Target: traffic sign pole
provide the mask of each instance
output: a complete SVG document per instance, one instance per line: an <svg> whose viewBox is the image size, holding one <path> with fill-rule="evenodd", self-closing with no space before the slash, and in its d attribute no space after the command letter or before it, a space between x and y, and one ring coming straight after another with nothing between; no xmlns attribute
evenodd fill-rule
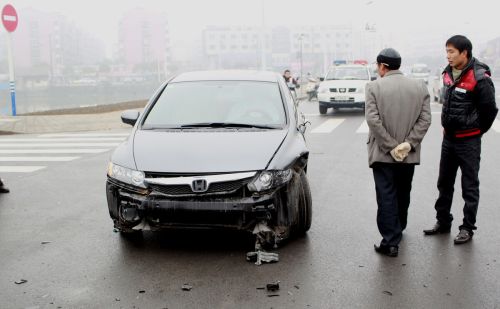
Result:
<svg viewBox="0 0 500 309"><path fill-rule="evenodd" d="M15 84L14 63L13 58L12 45L11 32L7 32L7 44L8 54L9 76L9 84L11 99L12 116L16 116L16 97Z"/></svg>
<svg viewBox="0 0 500 309"><path fill-rule="evenodd" d="M1 14L1 20L3 25L7 31L7 48L8 52L9 74L9 85L11 97L12 115L16 117L16 102L15 81L14 66L13 55L12 40L11 33L15 31L17 27L18 23L18 17L17 13L15 9L12 5L8 4L3 7Z"/></svg>

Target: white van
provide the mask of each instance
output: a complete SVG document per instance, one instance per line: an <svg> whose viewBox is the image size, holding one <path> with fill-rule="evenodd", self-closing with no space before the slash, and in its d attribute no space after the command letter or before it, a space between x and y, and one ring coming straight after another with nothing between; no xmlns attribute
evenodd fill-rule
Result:
<svg viewBox="0 0 500 309"><path fill-rule="evenodd" d="M411 77L415 79L419 79L424 80L427 86L429 83L429 73L430 71L427 65L425 64L414 64L411 69L410 76Z"/></svg>
<svg viewBox="0 0 500 309"><path fill-rule="evenodd" d="M365 108L365 85L372 80L372 75L367 65L352 64L354 65L339 65L331 68L319 86L318 92L319 110L320 114L325 114L329 108Z"/></svg>

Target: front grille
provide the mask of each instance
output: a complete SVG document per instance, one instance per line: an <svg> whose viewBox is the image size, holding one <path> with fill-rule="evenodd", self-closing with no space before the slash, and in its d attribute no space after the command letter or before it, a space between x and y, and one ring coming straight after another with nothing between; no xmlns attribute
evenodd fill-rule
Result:
<svg viewBox="0 0 500 309"><path fill-rule="evenodd" d="M211 183L208 188L206 192L200 193L203 194L226 193L232 193L236 191L244 186L249 182L251 178L246 178L248 179L243 179L231 181L223 182ZM173 196L188 195L194 195L199 194L192 191L191 187L188 185L166 185L150 184L149 187L154 191L164 194Z"/></svg>
<svg viewBox="0 0 500 309"><path fill-rule="evenodd" d="M335 98L331 98L330 101L330 102L339 103L354 103L354 98L349 98L346 100L336 100Z"/></svg>

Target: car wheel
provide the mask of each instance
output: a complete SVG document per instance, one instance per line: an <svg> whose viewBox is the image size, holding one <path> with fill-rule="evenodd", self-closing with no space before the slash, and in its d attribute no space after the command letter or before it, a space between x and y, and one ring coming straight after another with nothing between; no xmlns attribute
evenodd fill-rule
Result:
<svg viewBox="0 0 500 309"><path fill-rule="evenodd" d="M326 106L319 105L319 110L320 114L326 114L328 109Z"/></svg>
<svg viewBox="0 0 500 309"><path fill-rule="evenodd" d="M310 188L307 177L304 171L301 171L300 176L299 206L298 204L299 217L297 229L298 234L304 234L310 229L312 222L312 199L311 195Z"/></svg>

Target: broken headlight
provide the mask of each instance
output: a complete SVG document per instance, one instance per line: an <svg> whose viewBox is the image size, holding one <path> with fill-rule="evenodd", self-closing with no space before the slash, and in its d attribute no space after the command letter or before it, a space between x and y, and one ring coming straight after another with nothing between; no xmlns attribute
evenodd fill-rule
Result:
<svg viewBox="0 0 500 309"><path fill-rule="evenodd" d="M145 176L143 172L127 168L114 164L111 161L108 166L108 171L107 175L110 177L122 182L133 185L139 187L146 188L144 181Z"/></svg>
<svg viewBox="0 0 500 309"><path fill-rule="evenodd" d="M250 191L257 192L268 190L272 188L275 188L288 182L292 177L292 169L287 169L283 170L264 171L260 172L248 185L248 188Z"/></svg>

